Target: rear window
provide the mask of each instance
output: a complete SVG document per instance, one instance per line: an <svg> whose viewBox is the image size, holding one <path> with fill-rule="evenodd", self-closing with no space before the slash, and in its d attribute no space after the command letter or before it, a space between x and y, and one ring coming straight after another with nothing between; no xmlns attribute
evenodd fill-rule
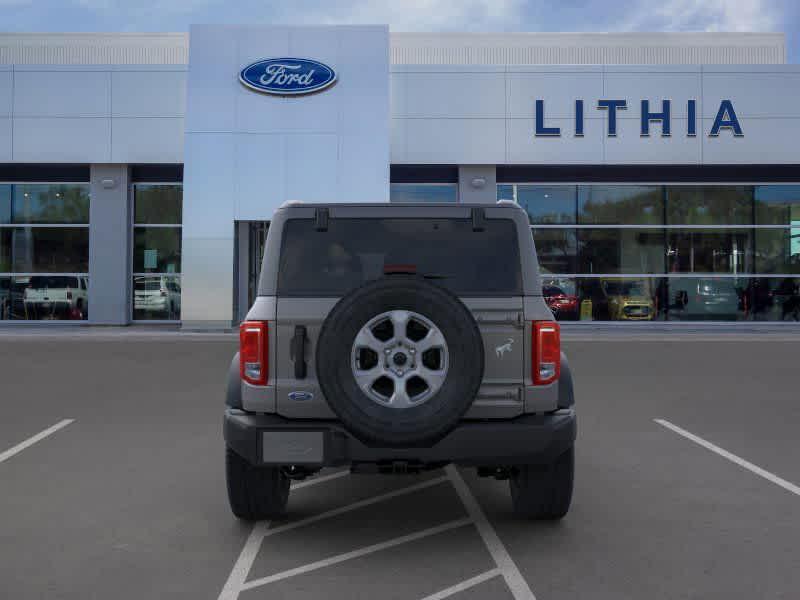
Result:
<svg viewBox="0 0 800 600"><path fill-rule="evenodd" d="M135 291L159 291L161 287L159 279L145 278L140 279L136 279L135 284Z"/></svg>
<svg viewBox="0 0 800 600"><path fill-rule="evenodd" d="M515 224L511 219L488 219L484 231L473 231L472 219L331 219L327 231L318 232L312 219L289 219L284 228L278 278L278 294L284 296L341 296L356 287L394 272L413 272L462 296L522 295L520 260Z"/></svg>
<svg viewBox="0 0 800 600"><path fill-rule="evenodd" d="M62 276L31 276L29 287L36 289L53 288L78 288L78 279L74 277Z"/></svg>
<svg viewBox="0 0 800 600"><path fill-rule="evenodd" d="M642 295L646 295L647 293L644 282L638 281L618 282L610 281L603 284L608 294L613 295L622 295L627 296Z"/></svg>
<svg viewBox="0 0 800 600"><path fill-rule="evenodd" d="M698 294L705 295L732 294L736 293L735 283L730 280L714 280L700 279L698 282Z"/></svg>

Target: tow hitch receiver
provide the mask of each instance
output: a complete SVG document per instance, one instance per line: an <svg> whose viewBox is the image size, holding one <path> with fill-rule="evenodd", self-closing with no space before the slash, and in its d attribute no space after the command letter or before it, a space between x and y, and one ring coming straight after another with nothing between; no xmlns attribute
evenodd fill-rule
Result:
<svg viewBox="0 0 800 600"><path fill-rule="evenodd" d="M402 475L407 474L417 474L424 471L440 468L445 465L439 463L431 464L415 461L397 460L399 461L367 462L356 462L351 465L351 473L358 474L398 474Z"/></svg>

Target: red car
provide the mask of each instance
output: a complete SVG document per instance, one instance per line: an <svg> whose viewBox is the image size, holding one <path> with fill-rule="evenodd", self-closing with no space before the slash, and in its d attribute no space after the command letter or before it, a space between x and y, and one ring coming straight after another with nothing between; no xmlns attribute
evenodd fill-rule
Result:
<svg viewBox="0 0 800 600"><path fill-rule="evenodd" d="M565 293L560 287L553 285L545 285L543 288L543 294L546 303L556 318L561 320L572 319L577 319L578 316L579 304L577 295L569 294Z"/></svg>

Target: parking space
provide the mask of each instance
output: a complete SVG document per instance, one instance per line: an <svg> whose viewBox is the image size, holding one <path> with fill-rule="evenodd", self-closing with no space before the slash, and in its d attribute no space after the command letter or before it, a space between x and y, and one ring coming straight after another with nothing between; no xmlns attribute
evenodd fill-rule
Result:
<svg viewBox="0 0 800 600"><path fill-rule="evenodd" d="M413 476L368 476L332 470L294 486L286 520L252 526L236 521L228 511L222 467L221 410L224 375L236 341L232 336L137 335L0 336L0 456L64 420L72 421L0 460L0 596L14 598L300 598L564 598L793 598L800 587L800 494L654 420L660 418L794 486L800 483L800 458L797 441L796 341L762 335L732 339L701 337L673 341L643 337L627 339L620 335L565 336L580 406L575 499L571 513L559 524L521 522L512 516L507 483L477 478L473 471L450 468Z"/></svg>

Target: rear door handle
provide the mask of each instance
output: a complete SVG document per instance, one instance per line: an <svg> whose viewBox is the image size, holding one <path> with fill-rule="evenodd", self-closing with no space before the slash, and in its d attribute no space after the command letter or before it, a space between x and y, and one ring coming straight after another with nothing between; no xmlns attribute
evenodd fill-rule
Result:
<svg viewBox="0 0 800 600"><path fill-rule="evenodd" d="M511 314L493 315L479 314L478 313L475 318L479 324L496 325L512 325L516 328L520 328L524 327L524 321L521 313Z"/></svg>
<svg viewBox="0 0 800 600"><path fill-rule="evenodd" d="M307 372L307 366L305 358L305 350L307 334L305 326L297 325L295 328L294 336L291 343L291 355L294 362L294 377L297 379L305 379Z"/></svg>

